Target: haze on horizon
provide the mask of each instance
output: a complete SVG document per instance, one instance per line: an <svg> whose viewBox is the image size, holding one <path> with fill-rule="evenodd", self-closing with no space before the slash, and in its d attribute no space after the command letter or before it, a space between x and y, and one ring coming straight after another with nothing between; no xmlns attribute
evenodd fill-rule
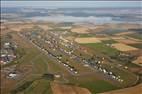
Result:
<svg viewBox="0 0 142 94"><path fill-rule="evenodd" d="M78 8L87 7L85 8L90 7L98 8L109 7L119 8L124 7L126 8L133 7L131 8L136 7L141 7L142 5L142 1L1 1L1 7L22 7L37 8Z"/></svg>

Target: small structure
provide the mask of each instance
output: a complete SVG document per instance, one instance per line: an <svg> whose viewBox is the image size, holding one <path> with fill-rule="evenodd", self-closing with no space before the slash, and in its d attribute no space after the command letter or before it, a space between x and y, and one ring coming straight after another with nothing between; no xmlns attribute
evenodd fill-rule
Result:
<svg viewBox="0 0 142 94"><path fill-rule="evenodd" d="M62 76L58 74L55 74L54 77L56 78L60 78Z"/></svg>
<svg viewBox="0 0 142 94"><path fill-rule="evenodd" d="M16 72L12 72L10 73L9 73L8 77L11 78L15 78L17 76Z"/></svg>

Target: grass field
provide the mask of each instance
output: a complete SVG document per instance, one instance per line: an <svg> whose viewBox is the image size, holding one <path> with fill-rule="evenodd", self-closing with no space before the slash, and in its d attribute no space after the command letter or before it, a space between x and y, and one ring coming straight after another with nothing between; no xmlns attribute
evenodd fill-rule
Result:
<svg viewBox="0 0 142 94"><path fill-rule="evenodd" d="M95 37L97 35L93 34L80 34L77 36L81 38L88 37Z"/></svg>
<svg viewBox="0 0 142 94"><path fill-rule="evenodd" d="M16 34L13 35L15 36L13 40L14 42L15 40L18 44L19 49L21 46L24 51L24 55L19 59L18 60L17 66L18 70L26 71L24 73L25 74L26 74L21 80L22 81L17 82L17 85L12 87L16 87L13 89L16 90L18 89L22 91L18 91L18 93L16 94L23 94L21 93L28 94L52 94L50 86L50 81L48 80L42 79L38 80L33 81L35 79L36 78L37 78L41 75L45 73L48 73L48 63L50 62L48 58L36 48L31 44L25 40L23 42L23 38L22 38ZM32 80L33 82L29 84L28 82ZM26 73L30 70L31 71L27 74ZM36 82L36 86L35 84ZM26 67L26 70L25 69Z"/></svg>
<svg viewBox="0 0 142 94"><path fill-rule="evenodd" d="M102 92L108 91L111 90L118 89L119 87L113 85L107 82L102 80L99 80L95 82L88 82L80 84L81 87L84 87L89 89L92 93L92 94L96 94Z"/></svg>
<svg viewBox="0 0 142 94"><path fill-rule="evenodd" d="M138 33L133 34L127 35L130 37L142 40L142 34Z"/></svg>
<svg viewBox="0 0 142 94"><path fill-rule="evenodd" d="M99 33L109 34L107 35L112 35L126 31L127 30L119 29L121 28L117 28L115 29L109 29L105 30L102 32Z"/></svg>
<svg viewBox="0 0 142 94"><path fill-rule="evenodd" d="M142 49L142 44L128 44L131 46Z"/></svg>
<svg viewBox="0 0 142 94"><path fill-rule="evenodd" d="M49 81L45 79L39 79L41 80L37 80L32 83L24 92L24 94L52 94L51 88L50 85L50 81Z"/></svg>
<svg viewBox="0 0 142 94"><path fill-rule="evenodd" d="M142 84L140 84L129 88L119 89L121 90L116 90L108 92L102 93L100 94L140 94L141 91L142 93L142 88L141 90Z"/></svg>
<svg viewBox="0 0 142 94"><path fill-rule="evenodd" d="M37 56L39 57L37 58L32 61L34 65L32 65L36 68L32 68L35 70L33 71L40 74L44 73L48 73L48 64L47 66L48 62L45 58L45 56L44 58L41 54L41 56Z"/></svg>
<svg viewBox="0 0 142 94"><path fill-rule="evenodd" d="M110 56L116 55L114 54L118 53L118 50L117 50L113 48L109 47L102 43L89 43L85 44L82 45L85 45L94 49L95 50L96 50Z"/></svg>
<svg viewBox="0 0 142 94"><path fill-rule="evenodd" d="M106 44L108 44L117 43L117 42L111 39L109 40L103 40L102 42Z"/></svg>
<svg viewBox="0 0 142 94"><path fill-rule="evenodd" d="M136 75L132 73L127 70L123 70L122 68L119 68L116 66L110 68L110 66L106 65L105 66L106 68L112 71L116 74L120 76L122 80L123 79L124 80L122 84L121 82L121 86L124 87L126 87L130 85L132 85L138 80ZM130 63L129 62L129 64L130 64ZM111 64L110 63L110 65L111 65ZM127 74L127 75L126 76L126 74Z"/></svg>

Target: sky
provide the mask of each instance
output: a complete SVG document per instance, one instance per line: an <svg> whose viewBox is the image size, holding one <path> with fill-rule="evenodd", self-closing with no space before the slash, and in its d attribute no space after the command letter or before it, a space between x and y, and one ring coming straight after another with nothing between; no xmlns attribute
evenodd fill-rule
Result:
<svg viewBox="0 0 142 94"><path fill-rule="evenodd" d="M1 1L1 6L4 7L23 7L23 6L27 7L42 8L74 8L89 7L142 7L142 1Z"/></svg>

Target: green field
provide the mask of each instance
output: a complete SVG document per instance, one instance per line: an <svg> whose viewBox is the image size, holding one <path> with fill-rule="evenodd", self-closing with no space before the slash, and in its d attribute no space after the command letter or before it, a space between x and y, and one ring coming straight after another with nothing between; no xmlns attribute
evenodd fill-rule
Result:
<svg viewBox="0 0 142 94"><path fill-rule="evenodd" d="M85 44L82 44L88 47L93 48L95 50L110 56L113 56L118 53L118 50L117 50L113 48L109 47L102 43L89 43Z"/></svg>
<svg viewBox="0 0 142 94"><path fill-rule="evenodd" d="M93 34L80 34L77 36L81 38L90 37L95 37L97 35Z"/></svg>
<svg viewBox="0 0 142 94"><path fill-rule="evenodd" d="M117 42L111 39L109 40L103 40L102 42L106 44L110 44L117 43Z"/></svg>
<svg viewBox="0 0 142 94"><path fill-rule="evenodd" d="M130 37L142 40L142 34L140 33L137 33L128 35Z"/></svg>
<svg viewBox="0 0 142 94"><path fill-rule="evenodd" d="M32 83L25 91L24 89L24 94L40 94L38 93L43 94L52 94L51 87L50 86L50 82L48 80L42 79L41 80L37 80Z"/></svg>
<svg viewBox="0 0 142 94"><path fill-rule="evenodd" d="M103 30L105 31L99 32L97 33L99 34L103 34L112 35L123 32L127 31L127 30L120 28L111 28L107 29Z"/></svg>
<svg viewBox="0 0 142 94"><path fill-rule="evenodd" d="M131 46L142 49L142 44L128 44Z"/></svg>
<svg viewBox="0 0 142 94"><path fill-rule="evenodd" d="M93 94L99 93L111 90L118 89L119 87L113 85L108 82L101 80L94 82L88 82L80 84L81 87L84 87L89 89L92 93Z"/></svg>
<svg viewBox="0 0 142 94"><path fill-rule="evenodd" d="M12 63L17 65L17 69L23 70L23 68L27 68L27 71L23 72L25 73L30 70L32 71L29 73L18 82L16 86L14 85L13 87L15 88L12 90L12 94L41 94L42 91L42 94L52 94L50 86L50 81L47 79L40 79L39 78L41 78L41 75L45 74L43 73L48 73L48 63L50 62L48 58L36 48L31 44L25 40L24 41L20 38L21 41L18 41L19 46L18 44L19 49L17 49L18 55L23 57L17 59L17 62L19 63L15 63L16 61L11 63L12 66ZM26 41L26 45L27 46L23 45ZM17 39L19 39L18 35L17 37L16 35ZM34 80L37 79L37 77L40 80ZM37 85L34 84L37 83ZM26 66L28 67L25 67Z"/></svg>

